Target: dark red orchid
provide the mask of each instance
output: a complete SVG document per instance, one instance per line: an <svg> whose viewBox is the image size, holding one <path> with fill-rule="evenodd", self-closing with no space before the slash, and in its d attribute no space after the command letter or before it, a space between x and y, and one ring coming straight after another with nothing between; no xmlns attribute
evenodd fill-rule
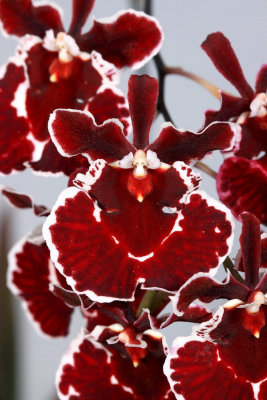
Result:
<svg viewBox="0 0 267 400"><path fill-rule="evenodd" d="M201 133L177 130L170 124L164 124L158 138L149 146L149 131L154 116L158 91L158 80L145 76L131 76L129 83L129 102L133 128L133 145L125 138L121 123L117 120L109 120L98 126L90 113L70 110L56 110L51 117L49 124L50 133L59 151L68 158L81 153L91 161L96 160L86 174L78 174L73 183L80 189L72 187L63 192L45 224L44 233L53 261L69 282L75 292L85 294L93 300L104 302L116 299L132 299L137 283L143 283L145 287L154 287L174 291L196 271L208 271L216 268L229 251L232 231L230 219L225 209L202 192L194 192L198 187L200 179L185 162L204 155L213 149L230 147L233 136L232 126L227 123L212 124Z"/></svg>
<svg viewBox="0 0 267 400"><path fill-rule="evenodd" d="M94 112L99 123L108 118L117 117L124 123L126 134L129 125L128 118L129 114L123 94L113 87L118 78L116 68L127 66L138 69L159 50L162 42L162 31L155 19L142 13L131 10L125 11L105 20L94 20L93 27L86 34L81 31L94 4L94 0L73 0L73 15L69 31L65 33L61 17L61 12L51 4L34 5L31 0L0 0L0 16L3 27L6 33L22 37L15 60L11 60L7 67L7 71L1 82L1 94L0 105L3 109L3 117L1 123L1 172L6 173L25 169L25 162L32 161L31 166L35 171L55 174L63 172L68 175L80 165L88 165L83 156L69 160L60 156L50 139L47 127L49 114L55 109L60 107L83 110L87 109ZM8 106L9 113L5 114Z"/></svg>
<svg viewBox="0 0 267 400"><path fill-rule="evenodd" d="M221 283L213 279L207 274L198 274L190 279L180 290L175 300L175 312L180 316L192 302L197 299L207 302L222 298L230 300L222 306L211 320L201 324L190 338L178 338L166 362L165 370L176 396L180 395L182 399L191 400L199 398L205 391L207 400L217 397L224 399L230 398L263 400L261 384L267 377L266 361L267 353L267 277L266 270L262 277L259 269L265 263L265 254L261 249L260 224L256 217L249 213L242 213L241 218L243 223L242 234L240 238L241 251L245 275L244 283L237 282L231 275L227 282Z"/></svg>
<svg viewBox="0 0 267 400"><path fill-rule="evenodd" d="M206 115L206 125L214 121L224 121L228 120L237 122L242 127L232 152L225 153L226 159L222 165L217 176L217 187L220 198L233 212L237 218L244 211L249 211L256 215L263 223L267 223L267 208L265 199L267 194L266 190L267 182L267 158L266 154L267 144L267 65L263 65L257 76L254 90L250 87L243 74L241 67L228 39L219 31L208 36L202 46L218 70L240 93L240 98L221 91L221 107L219 111L207 110Z"/></svg>

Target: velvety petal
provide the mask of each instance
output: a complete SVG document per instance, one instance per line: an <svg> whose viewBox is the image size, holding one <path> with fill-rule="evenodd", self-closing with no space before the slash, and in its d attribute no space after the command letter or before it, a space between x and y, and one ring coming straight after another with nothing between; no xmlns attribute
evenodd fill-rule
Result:
<svg viewBox="0 0 267 400"><path fill-rule="evenodd" d="M255 87L256 93L265 93L267 90L267 64L263 65L257 75L256 80Z"/></svg>
<svg viewBox="0 0 267 400"><path fill-rule="evenodd" d="M95 0L73 0L72 7L72 19L71 24L69 30L69 34L74 37L80 34L81 30L85 23L90 13L91 12L95 2Z"/></svg>
<svg viewBox="0 0 267 400"><path fill-rule="evenodd" d="M23 193L16 192L15 190L7 187L2 187L1 190L2 194L3 194L10 204L18 208L24 209L31 208L36 216L48 216L50 212L50 210L46 207L42 205L36 205L31 197Z"/></svg>
<svg viewBox="0 0 267 400"><path fill-rule="evenodd" d="M266 161L262 159L262 161L254 160L249 160L239 157L233 157L226 159L220 168L217 177L217 188L220 199L226 206L228 206L237 218L244 210L252 213L263 223L267 223L267 206L266 202L267 190L267 174Z"/></svg>
<svg viewBox="0 0 267 400"><path fill-rule="evenodd" d="M245 273L245 284L250 288L255 288L259 280L259 269L261 262L261 250L260 227L260 223L258 219L252 214L247 212L243 212L240 216L242 223L242 233L240 237L241 252L243 260Z"/></svg>
<svg viewBox="0 0 267 400"><path fill-rule="evenodd" d="M56 32L64 31L64 29L61 18L62 11L53 4L53 6L49 2L34 6L31 0L0 0L0 10L1 20L4 30L9 34L20 36L28 34L44 37L46 30L52 29Z"/></svg>
<svg viewBox="0 0 267 400"><path fill-rule="evenodd" d="M230 149L233 145L234 135L238 127L237 125L228 123L214 123L210 125L201 132L197 133L189 131L177 130L174 126L169 123L164 123L158 138L147 148L155 152L160 160L167 163L172 163L177 160L181 161L188 162L194 159L201 159L209 152L215 150L223 150Z"/></svg>
<svg viewBox="0 0 267 400"><path fill-rule="evenodd" d="M234 154L238 156L252 159L259 156L262 151L266 153L267 145L267 115L260 117L261 116L250 118L246 118L244 122L241 125L242 130L240 139L237 143L234 149Z"/></svg>
<svg viewBox="0 0 267 400"><path fill-rule="evenodd" d="M153 270L146 279L145 287L156 287L165 288L169 290L178 290L186 281L189 278L197 272L209 272L213 274L216 272L218 266L230 251L233 239L230 213L218 202L211 198L203 192L194 192L188 196L187 205L179 212L173 228L172 232L162 244L154 256L146 260L143 267L145 271ZM166 266L168 266L168 275L166 272ZM157 268L153 267L157 264Z"/></svg>
<svg viewBox="0 0 267 400"><path fill-rule="evenodd" d="M178 338L176 339L164 365L164 371L175 394L177 399L186 400L197 400L201 398L208 400L214 400L215 398L223 400L230 400L234 399L243 400L256 400L257 398L254 393L252 385L247 380L244 376L237 374L223 357L220 351L223 348L217 344L193 336L186 338ZM241 363L240 357L245 359L247 348L242 351L238 346L238 349L237 362ZM257 369L262 368L258 363Z"/></svg>
<svg viewBox="0 0 267 400"><path fill-rule="evenodd" d="M87 33L76 38L80 48L87 52L95 50L102 54L103 58L121 68L126 66L134 68L140 68L159 51L163 38L163 34L160 26L156 19L143 13L131 10L121 11L112 17L95 20L92 29Z"/></svg>
<svg viewBox="0 0 267 400"><path fill-rule="evenodd" d="M244 285L238 282L229 274L226 282L222 283L213 278L208 273L197 273L184 284L172 300L174 307L174 312L179 316L185 313L192 302L199 300L207 302L207 303L219 298L229 299L239 299L245 302L248 299L250 292Z"/></svg>
<svg viewBox="0 0 267 400"><path fill-rule="evenodd" d="M45 176L51 176L60 175L64 174L68 176L79 168L83 167L88 168L88 160L84 157L80 155L70 158L64 157L58 152L56 147L53 142L49 140L45 146L41 157L39 161L33 162L29 164L32 169L38 174Z"/></svg>
<svg viewBox="0 0 267 400"><path fill-rule="evenodd" d="M242 97L249 98L253 96L253 90L248 83L245 78L242 71L241 67L229 40L220 32L216 32L209 35L208 36L201 46L202 48L208 55L217 69L227 80L231 82L234 87L238 90Z"/></svg>
<svg viewBox="0 0 267 400"><path fill-rule="evenodd" d="M85 62L77 56L73 59L69 76L65 78L60 78L55 82L50 81L51 74L49 70L51 65L57 58L57 53L48 51L41 44L37 44L28 51L28 55L25 61L27 66L27 70L29 77L30 89L27 94L26 103L27 111L29 120L32 127L32 132L35 138L39 140L44 141L48 139L49 135L47 127L49 116L55 109L60 108L83 109L91 97L95 94L106 78L103 75L98 65L97 67L94 56Z"/></svg>
<svg viewBox="0 0 267 400"><path fill-rule="evenodd" d="M35 146L29 137L29 129L27 121L18 107L21 106L21 102L23 101L23 95L21 89L26 90L27 83L23 64L14 59L9 62L6 67L3 78L0 81L0 173L7 174L16 171L21 171L25 169L24 162L32 160L34 153ZM22 97L22 98L18 98L19 93Z"/></svg>
<svg viewBox="0 0 267 400"><path fill-rule="evenodd" d="M218 121L227 121L231 118L238 118L242 112L249 110L250 100L234 96L229 94L222 91L220 94L221 96L221 106L218 111L210 110L205 111L205 126L207 126L213 122Z"/></svg>
<svg viewBox="0 0 267 400"><path fill-rule="evenodd" d="M138 149L145 149L149 143L149 133L154 117L157 103L158 91L158 80L147 75L137 76L139 75L131 75L128 85L128 98L130 111L133 127L133 145Z"/></svg>
<svg viewBox="0 0 267 400"><path fill-rule="evenodd" d="M128 194L125 181L125 190L114 194L127 197L127 201L121 201L121 209L116 212L104 212L85 193L74 188L69 188L63 192L44 226L44 236L51 251L51 256L57 267L67 278L74 291L85 294L90 298L102 302L109 302L115 299L131 299L138 282L144 282L146 287L155 287L170 290L177 290L188 278L199 270L206 271L216 268L230 250L232 229L230 219L225 208L203 194L191 194L188 204L178 213L166 214L156 202L149 200L149 195L141 204ZM96 180L101 175L101 171L96 173ZM168 265L168 274L166 274L166 265Z"/></svg>
<svg viewBox="0 0 267 400"><path fill-rule="evenodd" d="M106 120L113 118L119 119L122 123L124 127L124 133L126 137L129 134L131 129L131 123L128 105L123 93L115 87L102 87L95 96L90 99L88 104L86 108L94 116L95 120L98 125L102 124Z"/></svg>
<svg viewBox="0 0 267 400"><path fill-rule="evenodd" d="M237 375L251 382L258 382L267 378L267 366L265 362L267 354L267 324L260 329L259 337L255 337L244 325L244 316L249 314L243 309L236 309L230 310L224 310L221 321L210 328L208 333L211 340L215 340L220 344L218 347L220 356L223 362L230 366ZM267 307L262 305L261 309L265 316L265 322L267 319ZM252 320L257 320L257 314L252 316L251 315ZM203 326L208 323L202 323Z"/></svg>
<svg viewBox="0 0 267 400"><path fill-rule="evenodd" d="M78 154L82 154L92 160L102 158L109 162L121 159L130 152L135 152L135 148L128 142L123 133L123 126L119 120L107 120L101 125L97 125L92 114L88 112L83 112L72 110L68 110L58 109L52 114L49 121L49 129L52 139L56 145L59 152L66 157L70 157Z"/></svg>
<svg viewBox="0 0 267 400"><path fill-rule="evenodd" d="M54 337L63 336L67 336L70 321L72 313L72 309L68 307L58 298L51 293L49 289L49 285L53 280L57 280L56 276L55 268L52 263L49 256L49 250L45 244L39 245L34 244L25 239L23 239L10 251L9 259L8 286L13 293L20 298L30 320L38 331L43 334Z"/></svg>
<svg viewBox="0 0 267 400"><path fill-rule="evenodd" d="M59 398L63 400L86 400L90 398L117 400L145 400L152 398L155 400L173 400L174 397L170 390L167 380L162 371L163 362L165 357L162 348L157 342L154 347L158 347L157 353L150 353L140 362L139 366L135 368L130 358L124 354L122 355L110 346L95 342L94 340L85 339L83 333L73 342L69 351L63 358L57 374L56 380Z"/></svg>

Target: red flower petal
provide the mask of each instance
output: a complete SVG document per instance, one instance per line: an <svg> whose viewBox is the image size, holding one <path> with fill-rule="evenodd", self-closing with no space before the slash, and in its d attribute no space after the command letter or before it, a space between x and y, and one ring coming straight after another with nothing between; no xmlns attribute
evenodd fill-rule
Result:
<svg viewBox="0 0 267 400"><path fill-rule="evenodd" d="M217 69L227 80L231 82L234 87L238 90L242 97L249 98L253 97L253 90L248 83L245 78L242 71L241 67L229 40L220 32L215 32L217 33L210 34L202 44L202 48L208 55Z"/></svg>
<svg viewBox="0 0 267 400"><path fill-rule="evenodd" d="M27 66L30 84L30 89L27 94L26 104L28 116L32 127L32 131L35 138L42 141L47 140L49 137L47 126L49 115L57 108L66 108L83 109L90 98L95 95L98 89L102 85L104 78L99 69L95 67L93 58L85 62L78 57L73 58L71 74L67 79L60 79L56 82L51 82L49 69L54 60L57 60L57 53L46 50L40 43L34 46L28 51L28 55L25 61Z"/></svg>
<svg viewBox="0 0 267 400"><path fill-rule="evenodd" d="M76 38L79 46L82 50L89 52L95 50L102 54L103 58L121 68L127 66L137 69L142 67L145 63L157 53L162 43L163 35L162 31L156 19L147 15L142 12L138 12L133 10L122 11L111 17L95 20L93 27L89 32Z"/></svg>
<svg viewBox="0 0 267 400"><path fill-rule="evenodd" d="M72 7L73 10L72 15L72 19L69 31L69 34L74 37L80 34L81 30L85 23L90 13L91 12L95 2L95 0L73 0Z"/></svg>
<svg viewBox="0 0 267 400"><path fill-rule="evenodd" d="M254 393L252 385L247 381L246 377L239 375L225 359L221 353L222 346L192 336L187 338L177 338L171 351L164 365L164 371L177 398L187 400L198 400L202 398L206 400L213 400L216 398L223 400L230 400L234 399L247 400L256 400L257 398ZM238 357L238 361L241 365L241 360L246 357L247 348L242 351L239 347L239 353L234 355ZM257 365L258 370L263 365Z"/></svg>
<svg viewBox="0 0 267 400"><path fill-rule="evenodd" d="M31 0L0 0L0 9L1 21L6 32L13 35L22 36L28 34L44 37L46 31L52 28L55 32L64 31L64 29L61 18L62 11L57 7L56 9L54 3L52 7L50 3L34 6Z"/></svg>
<svg viewBox="0 0 267 400"><path fill-rule="evenodd" d="M170 390L167 380L162 371L163 362L165 357L161 346L158 342L154 346L157 353L149 353L144 360L141 360L139 366L135 368L130 358L125 354L122 355L113 348L113 346L104 345L93 340L85 339L83 334L82 334L71 344L71 349L63 358L58 372L56 381L58 389L59 398L63 400L86 400L90 398L94 399L105 400L108 398L111 400L145 400L149 399L158 400L174 400L174 397Z"/></svg>
<svg viewBox="0 0 267 400"><path fill-rule="evenodd" d="M154 117L157 103L158 91L158 80L147 75L138 76L136 75L131 75L128 85L128 98L133 128L133 145L138 149L145 149L149 143L149 133Z"/></svg>
<svg viewBox="0 0 267 400"><path fill-rule="evenodd" d="M221 106L218 111L210 110L205 111L205 122L204 126L208 126L210 124L215 121L227 121L231 118L238 118L243 111L248 111L250 106L250 100L234 96L226 93L222 91L220 94L221 96Z"/></svg>
<svg viewBox="0 0 267 400"><path fill-rule="evenodd" d="M49 285L53 280L52 276L56 276L55 268L51 262L49 255L49 250L45 244L39 245L34 244L25 239L23 239L13 248L9 256L9 263L8 284L11 291L20 298L27 311L27 315L39 333L54 337L63 336L67 335L72 312L72 309L68 307L58 298L53 295L49 289Z"/></svg>
<svg viewBox="0 0 267 400"><path fill-rule="evenodd" d="M128 142L123 133L123 127L119 120L107 120L101 125L97 125L92 114L88 112L83 112L72 110L56 110L51 116L49 122L49 130L52 138L57 147L58 151L64 156L69 157L81 153L86 156L91 160L95 160L98 158L103 158L109 162L121 159L130 152L135 152L135 148Z"/></svg>
<svg viewBox="0 0 267 400"><path fill-rule="evenodd" d="M21 171L25 169L24 162L29 161L33 158L34 145L29 138L29 129L27 121L23 116L21 116L14 103L16 96L19 92L21 88L26 90L26 82L24 66L16 60L11 60L7 65L5 73L3 77L0 81L0 154L0 173L7 174L16 171Z"/></svg>
<svg viewBox="0 0 267 400"><path fill-rule="evenodd" d="M161 131L159 136L148 148L156 153L159 159L164 162L171 164L177 160L181 161L188 162L194 159L199 159L204 157L209 152L217 149L222 150L231 149L233 144L234 134L237 128L237 125L226 123L213 123L207 127L201 132L197 133L189 131L177 130L174 126L169 123L165 123Z"/></svg>
<svg viewBox="0 0 267 400"><path fill-rule="evenodd" d="M114 87L102 87L95 96L91 98L87 106L87 110L94 116L95 120L98 125L102 124L106 119L116 118L120 120L124 126L124 133L126 137L130 133L131 123L129 111L127 103L125 98L122 92L118 89Z"/></svg>
<svg viewBox="0 0 267 400"><path fill-rule="evenodd" d="M238 140L234 149L234 153L235 155L251 159L257 157L263 151L264 153L267 148L267 115L263 116L255 117L251 118L251 117L245 119L244 123L241 124L241 128L242 128L240 140Z"/></svg>
<svg viewBox="0 0 267 400"><path fill-rule="evenodd" d="M261 250L260 227L260 222L253 214L247 213L242 213L240 217L242 222L242 233L240 237L241 252L243 260L245 273L245 284L250 288L255 288L259 281L259 270L261 262Z"/></svg>
<svg viewBox="0 0 267 400"><path fill-rule="evenodd" d="M259 397L258 395L258 400L265 400L267 397L267 381L266 381L260 386Z"/></svg>
<svg viewBox="0 0 267 400"><path fill-rule="evenodd" d="M263 65L257 75L256 79L255 90L256 88L256 93L266 92L267 88L267 64Z"/></svg>
<svg viewBox="0 0 267 400"><path fill-rule="evenodd" d="M266 223L267 221L267 205L266 201L267 193L267 176L266 161L249 160L239 157L232 157L225 160L220 169L217 175L217 188L220 199L226 206L228 206L237 218L244 211L248 211L254 214L261 222Z"/></svg>
<svg viewBox="0 0 267 400"><path fill-rule="evenodd" d="M38 174L45 176L51 176L60 175L64 174L68 176L74 171L82 167L88 168L88 160L84 157L80 155L75 157L69 158L61 156L57 150L56 146L49 140L45 146L40 160L29 164L32 169Z"/></svg>
<svg viewBox="0 0 267 400"><path fill-rule="evenodd" d="M163 212L153 197L151 201L148 196L141 204L129 196L125 183L125 188L120 193L115 184L111 198L121 195L118 200L124 196L128 201L117 201L121 206L120 212L106 212L101 210L85 193L73 188L66 189L60 197L52 213L45 223L44 234L51 251L52 258L59 270L68 277L68 282L76 292L84 293L93 300L107 302L116 299L131 299L138 282L145 282L145 287L154 287L175 290L197 271L208 271L218 266L221 260L228 252L231 241L230 237L232 232L231 224L225 208L203 194L192 194L188 203L179 213L167 214ZM96 173L95 181L101 175L101 171ZM168 274L166 274L166 265L168 265Z"/></svg>
<svg viewBox="0 0 267 400"><path fill-rule="evenodd" d="M50 210L46 207L42 205L36 205L31 197L25 194L17 192L14 190L10 188L6 187L2 187L1 191L3 195L4 195L11 205L12 205L18 208L25 209L29 208L33 209L34 214L38 216L48 216L50 212Z"/></svg>
<svg viewBox="0 0 267 400"><path fill-rule="evenodd" d="M218 298L231 299L239 299L245 302L248 299L250 292L246 286L238 282L229 274L227 281L222 283L213 278L209 274L203 273L197 273L184 284L173 299L174 311L178 316L184 315L191 303L197 300L204 301L208 303Z"/></svg>

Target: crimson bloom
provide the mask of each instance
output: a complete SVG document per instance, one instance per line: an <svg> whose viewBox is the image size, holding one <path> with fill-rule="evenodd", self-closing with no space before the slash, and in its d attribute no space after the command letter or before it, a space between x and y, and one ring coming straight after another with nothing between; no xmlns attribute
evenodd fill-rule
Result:
<svg viewBox="0 0 267 400"><path fill-rule="evenodd" d="M117 117L124 123L126 134L129 127L129 114L123 94L113 86L118 80L117 68L128 67L139 68L158 51L162 42L162 31L155 19L135 10L123 11L108 19L94 20L91 30L82 34L82 29L94 5L94 0L73 0L73 16L68 32L64 31L60 10L49 4L34 5L31 0L0 0L0 17L5 33L21 37L16 57L10 60L0 84L1 134L1 144L0 171L5 174L25 169L25 162L33 161L30 166L35 170L44 173L64 173L68 175L77 167L87 163L83 156L70 160L60 157L50 138L47 128L49 114L58 107L81 109L88 109L94 112L99 123L108 118Z"/></svg>
<svg viewBox="0 0 267 400"><path fill-rule="evenodd" d="M260 219L263 224L267 222L266 190L267 184L267 158L266 154L267 144L267 65L263 65L257 76L254 90L250 87L243 74L241 67L228 39L222 33L218 32L208 36L202 46L218 70L240 93L240 98L221 91L221 107L219 111L207 110L206 115L206 124L216 121L222 121L229 120L237 122L241 127L240 133L232 152L225 153L226 159L222 165L217 176L217 188L220 198L232 211L237 218L243 211L250 211Z"/></svg>
<svg viewBox="0 0 267 400"><path fill-rule="evenodd" d="M192 336L187 338L177 338L165 364L165 372L177 398L189 400L197 399L205 393L205 400L214 399L215 396L224 399L232 398L258 400L265 400L267 371L265 360L267 356L267 279L266 268L263 275L261 269L266 261L266 250L264 245L261 250L260 227L259 219L249 213L242 213L241 218L243 225L240 241L245 278L243 284L231 276L222 284L212 278L207 274L200 273L190 279L180 290L174 301L176 314L181 315L194 300L199 299L206 302L210 302L218 298L224 298L229 300L219 310L210 321L203 323L199 328L195 329Z"/></svg>
<svg viewBox="0 0 267 400"><path fill-rule="evenodd" d="M187 131L179 131L170 124L164 124L158 139L149 145L149 131L154 116L158 91L157 79L146 76L131 76L129 83L129 104L133 127L133 145L124 137L122 124L117 120L109 120L98 126L90 113L71 110L56 110L51 117L49 124L51 136L61 154L70 157L81 153L93 163L86 174L78 174L73 183L79 188L70 187L61 194L44 226L44 236L50 249L52 260L75 292L86 295L93 300L107 302L117 299L132 300L137 283L143 283L144 287L175 290L197 271L208 271L216 268L229 251L232 232L231 220L225 208L202 192L196 192L200 179L186 163L216 148L230 148L233 137L233 126L227 123L212 124L199 134Z"/></svg>

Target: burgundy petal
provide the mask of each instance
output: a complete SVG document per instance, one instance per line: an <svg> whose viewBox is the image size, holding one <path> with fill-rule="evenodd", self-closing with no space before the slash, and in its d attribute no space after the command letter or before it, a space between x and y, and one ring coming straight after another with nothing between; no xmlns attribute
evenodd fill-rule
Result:
<svg viewBox="0 0 267 400"><path fill-rule="evenodd" d="M256 78L256 82L255 87L256 93L266 92L267 90L267 64L263 65L258 73Z"/></svg>
<svg viewBox="0 0 267 400"><path fill-rule="evenodd" d="M74 171L82 167L88 168L88 160L84 157L80 155L70 158L64 157L58 152L56 147L53 142L49 140L45 146L41 157L39 161L32 162L28 165L38 174L45 176L55 175L59 175L64 174L68 176Z"/></svg>
<svg viewBox="0 0 267 400"><path fill-rule="evenodd" d="M188 198L186 206L179 213L172 232L161 245L155 256L146 260L143 267L147 272L146 287L154 287L165 288L173 291L179 289L186 281L189 278L197 272L206 272L215 273L217 267L230 251L233 239L230 213L219 203L208 196L203 192L193 192ZM168 265L168 274L166 274L166 265ZM153 265L157 265L156 270Z"/></svg>
<svg viewBox="0 0 267 400"><path fill-rule="evenodd" d="M119 119L124 126L124 133L126 137L130 133L131 123L129 111L127 103L125 98L122 92L118 89L114 87L102 87L95 96L91 98L87 106L87 110L94 116L95 120L98 125L102 124L106 120L113 118Z"/></svg>
<svg viewBox="0 0 267 400"><path fill-rule="evenodd" d="M50 212L50 210L46 207L42 205L36 205L31 197L25 194L17 192L13 189L6 187L2 187L1 191L3 195L4 195L11 205L12 205L18 208L24 209L31 208L35 214L35 215L40 216L48 216Z"/></svg>
<svg viewBox="0 0 267 400"><path fill-rule="evenodd" d="M244 314L249 315L245 310L236 308L232 310L224 310L220 323L215 325L210 329L209 334L211 340L217 341L219 344L218 348L220 357L224 363L230 366L235 374L251 382L258 382L267 378L267 367L265 361L267 354L267 325L263 326L259 333L259 337L255 337L244 325ZM267 306L261 306L261 310L265 316L265 321L267 321ZM258 319L256 315L251 316L252 320Z"/></svg>
<svg viewBox="0 0 267 400"><path fill-rule="evenodd" d="M165 357L162 348L158 343L154 345L157 349L157 353L149 353L136 369L128 356L122 355L110 346L95 342L94 340L85 339L82 332L79 337L73 342L69 351L63 358L57 374L56 380L59 398L63 400L85 400L92 398L103 400L107 399L114 400L146 400L150 398L154 400L174 400L174 397L170 390L167 380L162 371L163 363Z"/></svg>
<svg viewBox="0 0 267 400"><path fill-rule="evenodd" d="M52 337L65 336L68 334L68 330L72 313L72 309L68 307L58 298L51 293L49 289L49 285L52 280L52 275L56 276L55 269L49 257L49 250L45 244L37 245L23 239L12 249L9 258L8 286L13 293L20 298L27 311L27 315L37 330L41 333Z"/></svg>
<svg viewBox="0 0 267 400"><path fill-rule="evenodd" d="M163 33L156 19L147 15L142 12L138 12L133 10L122 11L111 17L105 19L94 20L94 24L91 30L87 33L76 38L81 49L88 52L95 50L102 54L104 59L114 64L119 68L127 66L137 69L141 67L158 52L163 40Z"/></svg>
<svg viewBox="0 0 267 400"><path fill-rule="evenodd" d="M16 171L21 171L25 169L24 162L32 160L35 146L29 138L29 129L27 121L21 114L14 103L17 94L21 88L25 88L26 80L24 66L16 60L11 60L7 65L5 73L3 77L0 81L0 165L0 173L7 174Z"/></svg>
<svg viewBox="0 0 267 400"><path fill-rule="evenodd" d="M234 154L238 156L252 159L259 156L262 151L266 153L267 145L267 115L263 116L256 116L252 118L248 116L245 120L241 125L242 130L241 133L240 140L238 140L234 149Z"/></svg>
<svg viewBox="0 0 267 400"><path fill-rule="evenodd" d="M174 312L179 316L184 314L187 310L191 303L197 300L208 302L212 301L219 298L229 299L239 299L245 302L248 298L250 291L242 284L238 282L232 277L228 276L227 282L222 283L213 278L209 274L203 273L197 273L184 284L180 289L177 294L173 299L174 308Z"/></svg>
<svg viewBox="0 0 267 400"><path fill-rule="evenodd" d="M149 134L151 126L155 113L157 103L158 91L158 80L147 75L137 76L139 75L131 75L128 85L128 98L133 128L133 144L138 149L145 149L149 143Z"/></svg>
<svg viewBox="0 0 267 400"><path fill-rule="evenodd" d="M169 355L164 365L164 371L177 398L187 400L198 400L202 398L206 400L212 400L216 399L227 400L237 399L244 400L256 400L252 386L242 374L237 374L230 363L230 366L221 353L222 346L217 344L192 336L187 338L177 338ZM243 349L243 353L238 345L238 355L236 350L235 355L239 364L247 355L247 348ZM259 364L255 367L259 369L263 366ZM248 341L247 346L251 345Z"/></svg>
<svg viewBox="0 0 267 400"><path fill-rule="evenodd" d="M267 206L266 202L267 190L267 177L266 160L249 160L239 157L232 157L225 160L220 169L217 175L217 188L220 199L226 206L228 206L237 218L244 211L252 212L261 222L266 223L267 221Z"/></svg>
<svg viewBox="0 0 267 400"><path fill-rule="evenodd" d="M261 384L258 398L259 400L263 400L267 398L267 381L265 381L265 382Z"/></svg>
<svg viewBox="0 0 267 400"><path fill-rule="evenodd" d="M138 282L145 282L145 286L176 290L191 276L199 270L208 271L217 267L230 250L232 229L226 209L203 194L191 194L188 204L178 213L165 214L153 198L149 201L149 196L141 203L126 193L127 175L121 179L121 194L115 184L111 198L117 195L117 199L127 200L119 202L121 209L116 212L102 211L85 193L74 188L69 188L62 193L53 211L45 223L44 234L51 251L51 256L57 267L65 276L73 278L68 281L74 291L88 295L93 300L107 302L117 299L131 299ZM101 182L101 168L91 179L91 186L97 178ZM105 202L105 194L100 201ZM168 274L166 274L166 265L168 265Z"/></svg>
<svg viewBox="0 0 267 400"><path fill-rule="evenodd" d="M51 136L59 151L63 155L68 157L82 153L84 155L88 157L92 160L99 158L103 158L109 162L121 159L130 152L135 152L135 148L128 142L123 133L123 127L119 120L109 120L101 125L97 125L92 114L88 112L84 112L72 110L68 110L58 109L52 114L49 121L49 129Z"/></svg>
<svg viewBox="0 0 267 400"><path fill-rule="evenodd" d="M52 29L56 32L64 31L64 29L61 18L62 11L58 8L56 8L49 3L35 6L33 5L31 0L0 0L0 10L1 20L4 28L7 33L19 36L30 34L35 35L40 37L44 37L46 30Z"/></svg>
<svg viewBox="0 0 267 400"><path fill-rule="evenodd" d="M224 92L221 92L221 106L218 111L210 110L205 111L205 127L215 121L227 121L231 118L238 118L242 112L249 110L250 100L238 97L228 94Z"/></svg>
<svg viewBox="0 0 267 400"><path fill-rule="evenodd" d="M245 78L242 71L241 67L229 40L220 32L215 32L217 33L210 34L202 44L201 46L211 59L213 63L218 70L227 80L231 82L234 87L238 90L242 97L249 98L253 97L253 90L248 83Z"/></svg>
<svg viewBox="0 0 267 400"><path fill-rule="evenodd" d="M72 9L73 7L71 26L70 24L69 34L74 37L77 35L79 35L90 13L91 12L95 2L95 0L73 0L73 2Z"/></svg>
<svg viewBox="0 0 267 400"><path fill-rule="evenodd" d="M232 148L234 138L234 134L237 128L237 125L228 123L213 123L204 129L202 132L196 133L189 131L179 131L174 126L169 123L164 123L159 136L148 148L156 153L160 160L167 163L172 163L177 160L181 161L188 162L194 159L199 159L204 157L209 152L215 150L224 150Z"/></svg>
<svg viewBox="0 0 267 400"><path fill-rule="evenodd" d="M240 216L242 223L242 233L240 237L241 252L243 260L245 273L245 281L246 285L250 288L255 288L259 281L259 269L261 261L261 250L260 227L260 222L254 215L247 212L243 212Z"/></svg>

